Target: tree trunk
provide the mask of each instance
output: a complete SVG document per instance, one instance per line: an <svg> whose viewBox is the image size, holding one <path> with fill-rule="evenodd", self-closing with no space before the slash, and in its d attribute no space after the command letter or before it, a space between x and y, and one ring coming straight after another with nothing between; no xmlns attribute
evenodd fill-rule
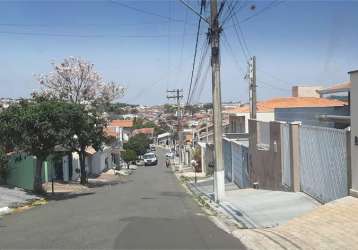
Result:
<svg viewBox="0 0 358 250"><path fill-rule="evenodd" d="M37 157L36 164L35 175L34 179L33 188L35 193L43 193L45 192L42 185L42 171L43 159Z"/></svg>
<svg viewBox="0 0 358 250"><path fill-rule="evenodd" d="M82 185L85 185L87 182L86 170L85 163L85 151L83 150L82 149L79 155L80 159L80 167L81 171L80 182Z"/></svg>

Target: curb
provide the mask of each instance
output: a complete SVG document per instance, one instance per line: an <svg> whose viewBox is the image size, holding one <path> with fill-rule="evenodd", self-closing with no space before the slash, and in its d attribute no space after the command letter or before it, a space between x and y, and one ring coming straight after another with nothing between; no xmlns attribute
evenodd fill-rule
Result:
<svg viewBox="0 0 358 250"><path fill-rule="evenodd" d="M242 211L238 209L233 209L230 203L229 203L225 201L219 203L215 203L216 207L212 208L217 210L217 206L221 208L233 218L238 224L242 226L241 230L242 229L256 229L257 225ZM210 195L206 193L201 191L195 184L191 183L185 182L185 184L191 192L198 194L205 197L210 200L209 204L207 204L211 207L213 207L212 205L213 199ZM244 216L240 217L236 214L239 213L243 215Z"/></svg>
<svg viewBox="0 0 358 250"><path fill-rule="evenodd" d="M0 216L8 214L9 214L13 211L8 207L3 207L1 208L0 209Z"/></svg>

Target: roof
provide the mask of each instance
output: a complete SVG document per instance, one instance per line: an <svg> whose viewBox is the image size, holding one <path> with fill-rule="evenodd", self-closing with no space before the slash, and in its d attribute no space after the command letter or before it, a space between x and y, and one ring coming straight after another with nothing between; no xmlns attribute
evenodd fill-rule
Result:
<svg viewBox="0 0 358 250"><path fill-rule="evenodd" d="M168 132L161 134L157 136L158 139L170 136L171 134Z"/></svg>
<svg viewBox="0 0 358 250"><path fill-rule="evenodd" d="M136 129L133 131L133 135L140 134L153 134L154 132L154 128L139 128L141 129Z"/></svg>
<svg viewBox="0 0 358 250"><path fill-rule="evenodd" d="M111 127L115 127L128 128L133 127L133 120L112 120L109 124L108 126Z"/></svg>
<svg viewBox="0 0 358 250"><path fill-rule="evenodd" d="M336 84L326 88L324 88L318 91L321 94L329 94L334 93L345 92L350 91L352 85L351 82L346 82L342 83Z"/></svg>
<svg viewBox="0 0 358 250"><path fill-rule="evenodd" d="M104 129L104 133L108 136L117 137L117 132L116 131L112 129L107 127L107 128Z"/></svg>
<svg viewBox="0 0 358 250"><path fill-rule="evenodd" d="M319 98L311 97L284 97L282 98L276 98L265 101L259 102L257 104L257 112L273 112L275 108L289 108L310 107L326 107L343 106L347 104L342 101L334 99ZM249 104L244 105L244 106L233 109L227 111L227 113L249 113Z"/></svg>

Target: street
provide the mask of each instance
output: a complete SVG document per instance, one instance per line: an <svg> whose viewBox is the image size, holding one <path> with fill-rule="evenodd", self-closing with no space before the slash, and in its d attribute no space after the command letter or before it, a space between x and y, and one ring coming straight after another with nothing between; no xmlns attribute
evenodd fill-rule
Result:
<svg viewBox="0 0 358 250"><path fill-rule="evenodd" d="M171 171L164 166L164 150L158 152L159 162L158 166L138 168L126 181L117 185L97 188L93 194L86 194L58 201L51 201L46 205L34 208L27 211L6 216L0 219L0 249L12 248L45 249L51 248L80 249L215 249L244 249L240 241L220 229L208 219L201 209L185 191Z"/></svg>

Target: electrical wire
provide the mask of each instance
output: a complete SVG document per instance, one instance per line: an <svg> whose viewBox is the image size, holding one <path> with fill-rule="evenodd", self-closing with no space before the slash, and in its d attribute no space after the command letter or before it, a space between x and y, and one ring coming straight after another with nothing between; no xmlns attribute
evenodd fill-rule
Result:
<svg viewBox="0 0 358 250"><path fill-rule="evenodd" d="M191 92L191 91L193 80L195 68L196 58L198 45L200 29L201 25L201 18L199 18L198 23L197 33L196 38L194 54L193 62L192 67L191 77L190 81L189 90L186 103L186 107L188 105ZM204 8L204 1L202 0L201 3L200 14L201 16Z"/></svg>
<svg viewBox="0 0 358 250"><path fill-rule="evenodd" d="M196 77L195 80L190 97L189 98L189 104L191 103L192 99L195 94L198 84L199 81L201 77L202 73L203 66L208 53L209 48L209 44L208 41L205 41L203 45L202 52L200 59L199 65L197 71Z"/></svg>
<svg viewBox="0 0 358 250"><path fill-rule="evenodd" d="M142 9L137 8L133 6L125 4L125 3L112 0L111 2L112 2L125 8L141 13L149 15L168 20L175 22L183 22L183 20L179 19L175 19L171 17L162 15L157 13L152 12Z"/></svg>
<svg viewBox="0 0 358 250"><path fill-rule="evenodd" d="M245 37L243 31L242 31L240 23L236 12L233 13L233 17L232 21L235 23L236 20L236 24L238 28L239 34L240 32L241 39L242 41L247 54L250 55L250 51L249 51ZM237 31L236 28L235 30ZM231 4L230 2L229 4Z"/></svg>
<svg viewBox="0 0 358 250"><path fill-rule="evenodd" d="M269 4L265 7L258 11L254 14L248 17L247 17L240 21L240 23L243 23L248 21L257 16L270 9L274 7L276 7L282 3L286 1L285 0L281 1L276 1L278 0L274 1Z"/></svg>

